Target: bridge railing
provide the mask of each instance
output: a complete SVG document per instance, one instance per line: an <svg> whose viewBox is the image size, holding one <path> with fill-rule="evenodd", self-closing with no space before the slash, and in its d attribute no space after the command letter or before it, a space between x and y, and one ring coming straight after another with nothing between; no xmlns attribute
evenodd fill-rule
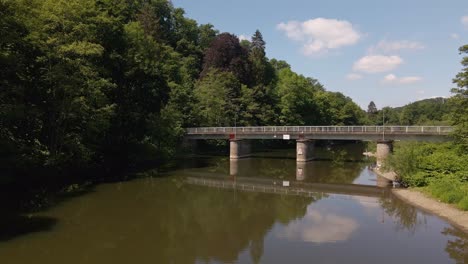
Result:
<svg viewBox="0 0 468 264"><path fill-rule="evenodd" d="M453 132L453 127L447 126L260 126L256 127L209 127L187 128L187 134L219 134L242 133L321 133L325 134L340 133L348 133L352 134L355 133L374 134L378 133L411 134L436 134L445 135Z"/></svg>

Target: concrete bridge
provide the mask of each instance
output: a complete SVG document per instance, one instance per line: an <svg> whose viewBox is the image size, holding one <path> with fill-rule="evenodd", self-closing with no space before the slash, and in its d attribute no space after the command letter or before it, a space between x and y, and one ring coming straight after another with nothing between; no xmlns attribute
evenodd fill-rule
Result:
<svg viewBox="0 0 468 264"><path fill-rule="evenodd" d="M314 140L352 140L377 141L377 166L381 164L393 149L393 141L398 140L429 141L446 141L450 140L449 134L453 131L453 127L447 126L259 126L257 127L208 127L186 128L186 139L192 140L201 139L223 139L230 140L230 159L238 159L250 156L250 147L249 140L258 139L296 140L297 144L296 151L296 158L297 162L305 162L313 159Z"/></svg>

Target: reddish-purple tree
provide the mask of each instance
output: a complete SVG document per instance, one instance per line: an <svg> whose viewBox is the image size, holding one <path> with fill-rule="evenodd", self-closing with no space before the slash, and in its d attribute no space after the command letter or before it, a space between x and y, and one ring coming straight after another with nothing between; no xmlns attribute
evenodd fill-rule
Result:
<svg viewBox="0 0 468 264"><path fill-rule="evenodd" d="M223 71L228 71L233 73L242 84L250 85L251 80L250 75L250 64L248 58L248 51L240 45L239 40L236 36L228 33L221 33L211 43L209 48L205 51L203 67L201 78L202 78L213 68Z"/></svg>

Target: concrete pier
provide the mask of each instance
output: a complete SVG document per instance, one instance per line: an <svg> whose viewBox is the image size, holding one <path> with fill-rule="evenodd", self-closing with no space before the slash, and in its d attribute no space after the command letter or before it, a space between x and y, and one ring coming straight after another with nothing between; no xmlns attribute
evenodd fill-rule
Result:
<svg viewBox="0 0 468 264"><path fill-rule="evenodd" d="M248 140L234 139L230 139L230 159L238 159L245 158L250 156L251 146L250 148L250 143Z"/></svg>
<svg viewBox="0 0 468 264"><path fill-rule="evenodd" d="M377 143L376 159L378 168L379 167L382 166L385 161L389 155L393 152L393 141L391 140L378 140Z"/></svg>
<svg viewBox="0 0 468 264"><path fill-rule="evenodd" d="M314 149L315 142L313 140L309 140L299 139L298 141L297 139L296 152L296 162L305 162L309 161L313 159Z"/></svg>
<svg viewBox="0 0 468 264"><path fill-rule="evenodd" d="M238 159L230 159L230 176L237 176L239 172L239 163Z"/></svg>
<svg viewBox="0 0 468 264"><path fill-rule="evenodd" d="M303 181L305 180L307 175L306 176L307 168L307 163L303 162L297 162L296 165L296 180L299 181Z"/></svg>

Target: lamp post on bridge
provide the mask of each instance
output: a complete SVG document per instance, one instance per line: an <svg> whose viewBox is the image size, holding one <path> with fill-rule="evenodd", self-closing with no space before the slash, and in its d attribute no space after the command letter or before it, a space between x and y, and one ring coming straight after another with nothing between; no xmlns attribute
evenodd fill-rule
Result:
<svg viewBox="0 0 468 264"><path fill-rule="evenodd" d="M382 140L385 140L385 123L384 119L385 121L384 110L384 106L382 109L382 122L383 120L382 127L382 131L383 129L382 134Z"/></svg>

